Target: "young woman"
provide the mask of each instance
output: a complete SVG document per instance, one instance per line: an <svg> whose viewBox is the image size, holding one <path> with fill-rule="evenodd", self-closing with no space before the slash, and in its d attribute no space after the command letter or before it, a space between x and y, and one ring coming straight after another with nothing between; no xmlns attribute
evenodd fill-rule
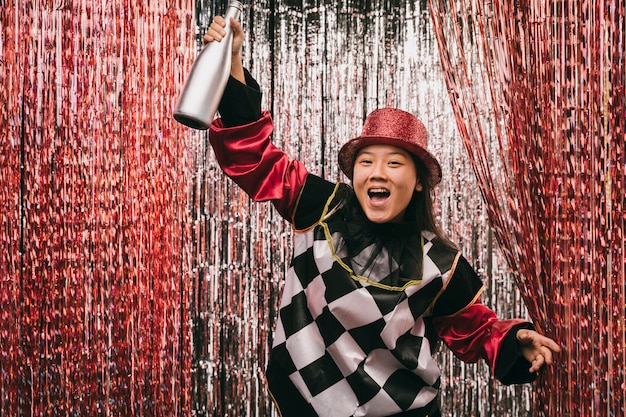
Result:
<svg viewBox="0 0 626 417"><path fill-rule="evenodd" d="M556 342L535 332L531 323L520 320L498 320L495 313L479 302L483 282L455 246L438 230L433 217L431 190L441 179L441 168L435 157L427 150L427 133L423 124L411 114L397 109L378 109L367 117L361 135L348 141L340 150L338 163L353 185L332 183L309 173L302 163L292 160L270 142L273 126L269 113L260 109L261 95L258 84L242 66L240 51L244 35L239 22L231 21L234 38L231 76L219 109L221 118L214 121L209 136L216 158L225 173L256 201L271 201L283 217L292 223L295 235L291 266L287 274L266 377L271 394L282 416L439 416L440 373L431 353L440 339L463 361L487 360L497 378L505 384L530 382L544 364L552 364L552 353L560 350ZM224 19L216 17L205 37L205 42L220 41L224 34Z"/></svg>

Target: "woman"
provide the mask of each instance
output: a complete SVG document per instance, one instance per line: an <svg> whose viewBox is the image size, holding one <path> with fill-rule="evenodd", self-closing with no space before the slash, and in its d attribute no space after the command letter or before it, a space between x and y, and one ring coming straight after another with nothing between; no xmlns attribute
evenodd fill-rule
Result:
<svg viewBox="0 0 626 417"><path fill-rule="evenodd" d="M441 165L427 149L427 133L423 124L411 114L397 109L377 109L367 117L361 135L348 141L339 152L340 169L352 180L352 186L342 183L334 184L309 173L302 163L292 160L270 142L273 126L269 113L260 111L261 94L258 84L243 67L240 55L244 34L239 23L231 19L234 36L231 76L219 109L221 118L212 123L209 138L221 168L256 201L272 201L278 212L294 226L294 252L283 290L278 322L266 375L270 392L282 416L439 416L440 373L431 353L440 339L462 360L474 362L482 358L489 363L496 377L505 384L530 382L544 364L552 364L552 353L561 350L554 341L537 333L531 324L522 320L498 320L495 313L479 302L483 283L456 247L438 230L433 217L431 190L441 179ZM205 37L205 42L222 41L224 18L216 17Z"/></svg>

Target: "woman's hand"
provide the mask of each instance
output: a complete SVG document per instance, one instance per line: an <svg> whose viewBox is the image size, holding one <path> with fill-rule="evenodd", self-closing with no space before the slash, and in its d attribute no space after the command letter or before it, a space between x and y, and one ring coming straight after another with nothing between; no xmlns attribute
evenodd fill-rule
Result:
<svg viewBox="0 0 626 417"><path fill-rule="evenodd" d="M516 335L519 347L522 354L531 364L529 371L531 373L537 372L544 364L551 365L553 362L553 352L561 352L559 345L551 339L540 334L533 330L523 329L518 331Z"/></svg>
<svg viewBox="0 0 626 417"><path fill-rule="evenodd" d="M236 79L245 84L245 78L241 56L241 51L245 35L240 22L232 18L230 20L230 25L233 35L232 53L231 72L231 76ZM213 21L202 39L206 44L214 41L221 42L225 35L226 20L221 16L215 16Z"/></svg>
<svg viewBox="0 0 626 417"><path fill-rule="evenodd" d="M215 16L213 21L204 36L203 39L206 44L215 41L220 42L224 37L226 33L225 31L226 23L225 19L221 16ZM244 38L244 34L241 23L232 18L231 17L230 23L233 34L232 56L240 56Z"/></svg>

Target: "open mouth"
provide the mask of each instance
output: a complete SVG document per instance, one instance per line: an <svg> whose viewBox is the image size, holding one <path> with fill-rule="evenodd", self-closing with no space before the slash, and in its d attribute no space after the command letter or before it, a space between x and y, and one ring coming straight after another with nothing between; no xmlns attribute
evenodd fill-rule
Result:
<svg viewBox="0 0 626 417"><path fill-rule="evenodd" d="M384 188L373 188L368 190L368 195L370 199L371 200L375 202L380 202L386 200L390 195L390 191Z"/></svg>

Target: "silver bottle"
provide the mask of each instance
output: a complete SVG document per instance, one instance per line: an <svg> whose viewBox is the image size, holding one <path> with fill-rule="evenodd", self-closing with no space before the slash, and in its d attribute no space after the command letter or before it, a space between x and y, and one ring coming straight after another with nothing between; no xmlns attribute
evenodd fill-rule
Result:
<svg viewBox="0 0 626 417"><path fill-rule="evenodd" d="M243 7L242 2L231 0L224 16L226 22L225 35L221 42L210 42L203 48L195 60L173 113L173 117L182 124L195 129L205 130L209 128L213 120L230 74L233 37L230 25L230 17L239 20Z"/></svg>

